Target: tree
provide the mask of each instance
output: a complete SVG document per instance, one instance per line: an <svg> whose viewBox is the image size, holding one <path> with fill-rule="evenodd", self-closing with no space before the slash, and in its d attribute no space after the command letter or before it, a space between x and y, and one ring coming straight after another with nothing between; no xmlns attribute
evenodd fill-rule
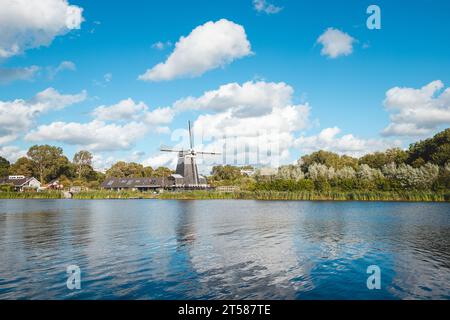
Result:
<svg viewBox="0 0 450 320"><path fill-rule="evenodd" d="M137 163L131 162L132 163L127 163L123 161L120 161L111 166L111 168L106 171L106 176L111 177L144 177L144 169L143 165Z"/></svg>
<svg viewBox="0 0 450 320"><path fill-rule="evenodd" d="M15 175L33 176L35 174L34 171L34 165L32 161L29 158L25 157L21 157L12 165L11 165L9 170L10 174Z"/></svg>
<svg viewBox="0 0 450 320"><path fill-rule="evenodd" d="M216 180L226 180L231 181L238 180L241 176L240 168L238 167L233 166L229 165L224 165L226 166L214 166L212 170L213 179Z"/></svg>
<svg viewBox="0 0 450 320"><path fill-rule="evenodd" d="M309 166L314 163L326 165L327 167L331 167L336 170L344 167L349 166L355 169L358 167L358 160L355 158L346 155L340 156L337 154L332 152L320 150L321 151L314 152L309 155L304 156L297 162L302 168L305 172L308 171Z"/></svg>
<svg viewBox="0 0 450 320"><path fill-rule="evenodd" d="M144 177L153 177L154 175L154 171L152 167L150 166L146 166L148 167L144 167L143 174L144 172Z"/></svg>
<svg viewBox="0 0 450 320"><path fill-rule="evenodd" d="M88 173L92 171L92 161L93 157L91 153L90 152L85 150L81 150L74 155L73 162L76 167L76 174L78 175L78 179L84 178L86 177Z"/></svg>
<svg viewBox="0 0 450 320"><path fill-rule="evenodd" d="M158 177L168 177L172 174L172 170L166 167L158 167L157 169L153 171L153 176Z"/></svg>
<svg viewBox="0 0 450 320"><path fill-rule="evenodd" d="M282 166L278 168L278 172L276 176L278 179L291 180L298 181L302 179L304 179L304 174L300 166L296 165L285 165L287 166Z"/></svg>
<svg viewBox="0 0 450 320"><path fill-rule="evenodd" d="M377 169L381 169L382 167L391 163L399 164L404 163L408 157L408 152L405 151L399 148L393 148L387 150L384 152L376 152L371 154L367 154L360 158L359 163L368 165L369 167Z"/></svg>
<svg viewBox="0 0 450 320"><path fill-rule="evenodd" d="M410 145L408 158L407 163L412 165L418 167L422 165L427 162L430 162L439 166L443 166L450 161L450 128L449 128L437 134L433 137Z"/></svg>
<svg viewBox="0 0 450 320"><path fill-rule="evenodd" d="M35 145L28 150L27 154L33 163L33 165L41 183L45 183L47 179L51 179L55 177L59 174L61 174L61 171L69 170L69 162L67 158L63 156L63 152L62 148L46 145Z"/></svg>
<svg viewBox="0 0 450 320"><path fill-rule="evenodd" d="M0 157L0 177L7 176L9 175L10 162L6 159L2 157Z"/></svg>
<svg viewBox="0 0 450 320"><path fill-rule="evenodd" d="M319 163L314 163L308 167L308 176L311 180L315 181L322 180L330 180L334 178L336 173L334 168L333 167L329 167L323 164Z"/></svg>

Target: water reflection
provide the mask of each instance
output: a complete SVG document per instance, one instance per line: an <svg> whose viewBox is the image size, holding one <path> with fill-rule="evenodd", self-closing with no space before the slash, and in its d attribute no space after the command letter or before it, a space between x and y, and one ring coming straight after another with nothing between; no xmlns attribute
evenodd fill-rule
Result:
<svg viewBox="0 0 450 320"><path fill-rule="evenodd" d="M206 299L210 298L269 299L341 299L450 298L450 212L448 204L296 202L230 201L159 201L155 200L101 201L66 201L44 200L32 201L0 200L0 298L81 299ZM69 291L65 285L65 268L71 264L79 265L82 270L82 291ZM369 291L366 287L366 267L376 263L382 270L382 291Z"/></svg>

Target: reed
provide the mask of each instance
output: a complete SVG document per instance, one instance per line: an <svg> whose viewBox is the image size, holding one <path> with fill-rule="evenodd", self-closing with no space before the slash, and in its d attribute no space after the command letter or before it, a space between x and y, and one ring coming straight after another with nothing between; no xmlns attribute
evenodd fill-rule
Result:
<svg viewBox="0 0 450 320"><path fill-rule="evenodd" d="M59 199L63 197L61 193L62 192L52 191L48 191L44 192L0 192L0 199Z"/></svg>
<svg viewBox="0 0 450 320"><path fill-rule="evenodd" d="M223 193L211 191L187 191L185 192L169 192L159 195L158 198L163 199L196 200L221 199L263 200L300 200L323 201L396 201L429 202L446 202L450 201L450 194L446 193L438 193L422 191L405 191L393 192L371 191L361 191L345 192L329 191L325 192L311 191L289 192L265 191L257 191L253 192L247 191L243 191L231 193Z"/></svg>
<svg viewBox="0 0 450 320"><path fill-rule="evenodd" d="M74 194L73 199L91 200L98 199L163 199L186 200L202 200L225 199L248 200L284 200L293 201L297 200L310 201L399 201L422 202L450 202L450 192L410 191L353 191L349 192L331 191L322 192L316 191L297 191L293 192L271 191L242 191L230 193L226 193L213 191L189 191L165 192L161 194L145 193L137 191L120 191L92 190ZM56 191L46 191L44 192L0 192L0 199L59 199L64 198L63 193Z"/></svg>

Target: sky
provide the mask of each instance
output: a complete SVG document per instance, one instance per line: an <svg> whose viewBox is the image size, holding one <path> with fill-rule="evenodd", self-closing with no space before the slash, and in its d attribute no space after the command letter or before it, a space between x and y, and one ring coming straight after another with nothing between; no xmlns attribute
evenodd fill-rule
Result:
<svg viewBox="0 0 450 320"><path fill-rule="evenodd" d="M69 158L80 149L93 152L95 169L105 169L118 160L139 162L145 165L174 167L176 155L158 151L162 145L188 149L187 120L193 121L196 150L222 152L222 156L205 156L200 159L202 173L209 170L212 164L253 164L274 166L293 163L303 155L321 149L354 156L395 147L407 148L410 143L430 137L450 125L450 30L448 26L450 2L434 0L402 1L357 0L339 1L259 0L222 1L216 0L113 1L49 0L35 1L19 0L0 0L0 155L13 162L35 144L48 144L62 147Z"/></svg>

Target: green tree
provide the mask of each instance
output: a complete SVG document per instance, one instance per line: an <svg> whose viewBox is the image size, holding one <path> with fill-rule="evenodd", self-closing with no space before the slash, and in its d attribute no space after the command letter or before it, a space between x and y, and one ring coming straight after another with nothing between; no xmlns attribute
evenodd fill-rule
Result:
<svg viewBox="0 0 450 320"><path fill-rule="evenodd" d="M75 165L76 169L76 173L78 177L78 179L85 178L86 178L89 173L93 170L92 167L92 161L93 157L91 153L90 152L85 150L81 150L74 155L73 160L73 164Z"/></svg>
<svg viewBox="0 0 450 320"><path fill-rule="evenodd" d="M63 154L63 148L46 145L35 145L28 150L27 155L31 160L41 183L44 183L49 180L56 177L63 172L70 170L70 164L67 158Z"/></svg>
<svg viewBox="0 0 450 320"><path fill-rule="evenodd" d="M0 177L7 176L8 176L9 173L10 163L8 160L2 157L0 157Z"/></svg>
<svg viewBox="0 0 450 320"><path fill-rule="evenodd" d="M148 167L144 167L143 174L144 172L144 177L153 177L154 175L154 171L152 167L150 166L146 166Z"/></svg>
<svg viewBox="0 0 450 320"><path fill-rule="evenodd" d="M172 174L172 170L166 167L158 167L157 169L153 171L153 175L156 177L168 177Z"/></svg>
<svg viewBox="0 0 450 320"><path fill-rule="evenodd" d="M225 180L232 181L237 180L241 177L240 168L238 167L233 166L229 165L224 165L226 166L214 166L212 170L212 175L214 180Z"/></svg>
<svg viewBox="0 0 450 320"><path fill-rule="evenodd" d="M106 171L106 176L111 177L143 177L144 175L144 168L141 164L133 163L135 162L127 163L123 161L120 161L111 166L111 168Z"/></svg>
<svg viewBox="0 0 450 320"><path fill-rule="evenodd" d="M447 129L437 134L433 137L410 145L408 158L407 163L417 167L421 166L428 162L438 165L442 167L443 166L450 161L450 128Z"/></svg>
<svg viewBox="0 0 450 320"><path fill-rule="evenodd" d="M322 150L314 152L309 155L304 156L297 162L302 168L304 172L307 172L309 167L314 163L324 165L328 167L333 168L336 170L347 166L351 167L356 170L358 166L358 159L345 155L341 156L335 153L327 151Z"/></svg>
<svg viewBox="0 0 450 320"><path fill-rule="evenodd" d="M35 174L33 161L26 157L21 157L12 165L11 165L9 170L10 174L15 175L34 176Z"/></svg>
<svg viewBox="0 0 450 320"><path fill-rule="evenodd" d="M398 165L403 163L407 160L408 156L408 152L405 151L399 148L393 148L387 150L384 152L377 152L365 155L359 159L359 164L365 164L372 168L381 169L382 167L391 163L394 163Z"/></svg>

